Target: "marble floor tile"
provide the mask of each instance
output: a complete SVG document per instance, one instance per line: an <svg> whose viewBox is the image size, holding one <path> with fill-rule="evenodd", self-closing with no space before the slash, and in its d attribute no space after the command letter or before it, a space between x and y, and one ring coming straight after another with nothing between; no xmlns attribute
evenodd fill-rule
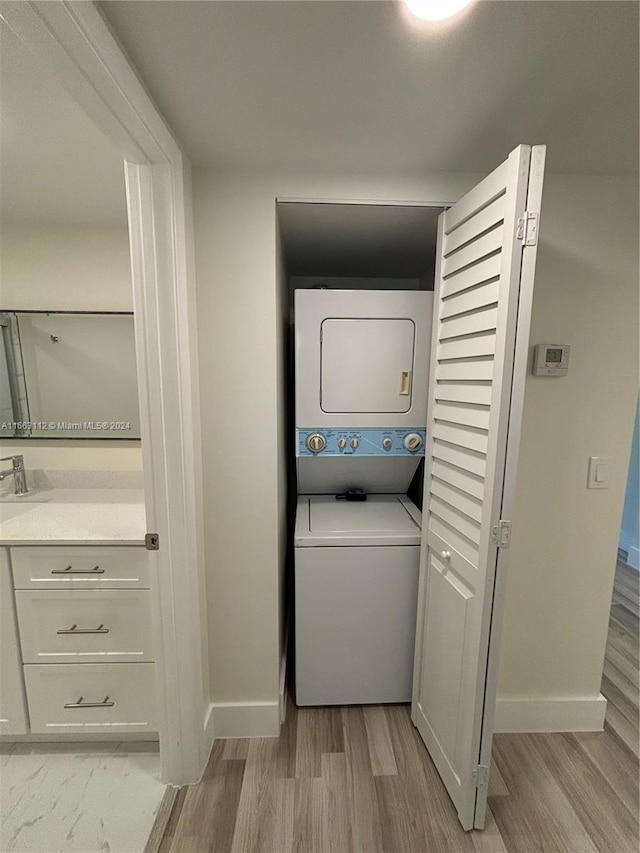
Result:
<svg viewBox="0 0 640 853"><path fill-rule="evenodd" d="M142 853L165 789L160 780L160 758L157 744L110 743L106 744L18 744L2 753L0 766L0 849L6 853Z"/></svg>

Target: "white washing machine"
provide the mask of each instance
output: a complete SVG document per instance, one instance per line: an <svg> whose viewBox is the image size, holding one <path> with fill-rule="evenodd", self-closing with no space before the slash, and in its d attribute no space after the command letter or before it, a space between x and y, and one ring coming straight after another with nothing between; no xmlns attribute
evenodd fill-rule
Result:
<svg viewBox="0 0 640 853"><path fill-rule="evenodd" d="M295 410L298 499L295 535L295 620L296 700L299 705L405 702L411 697L421 526L421 513L405 495L424 453L433 294L427 292L300 290L295 293ZM367 494L364 501L335 498L357 488Z"/></svg>
<svg viewBox="0 0 640 853"><path fill-rule="evenodd" d="M347 502L328 495L299 497L298 501L295 536L296 678L296 700L298 705L317 705L409 702L411 697L421 529L421 512L404 495L372 495L364 502Z"/></svg>

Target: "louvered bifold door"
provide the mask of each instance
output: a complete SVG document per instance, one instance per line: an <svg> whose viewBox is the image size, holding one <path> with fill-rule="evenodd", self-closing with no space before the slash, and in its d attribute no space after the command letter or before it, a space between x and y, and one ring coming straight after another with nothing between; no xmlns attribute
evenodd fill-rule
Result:
<svg viewBox="0 0 640 853"><path fill-rule="evenodd" d="M496 699L485 692L497 556L496 526L500 523L511 401L521 269L526 233L526 209L532 148L520 145L503 164L440 217L427 429L428 437L423 519L423 533L412 716L456 807L463 828L473 828L477 797L486 797L487 769L478 766L485 706ZM484 820L484 805L479 812Z"/></svg>

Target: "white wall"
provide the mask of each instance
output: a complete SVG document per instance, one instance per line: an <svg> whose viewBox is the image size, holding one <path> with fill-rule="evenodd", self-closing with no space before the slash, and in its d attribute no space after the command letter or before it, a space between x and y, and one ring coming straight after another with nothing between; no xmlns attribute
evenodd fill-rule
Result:
<svg viewBox="0 0 640 853"><path fill-rule="evenodd" d="M283 310L276 287L276 197L453 201L475 182L475 176L437 175L417 180L384 180L298 176L220 175L209 169L195 169L194 174L194 197L203 437L205 540L209 610L212 700L218 705L229 703L246 713L246 703L270 721L278 702L280 636L279 627L279 580L282 576L286 543L282 542L286 517L283 458L287 441L282 395L285 388L282 358Z"/></svg>
<svg viewBox="0 0 640 853"><path fill-rule="evenodd" d="M545 180L530 343L569 343L572 348L567 378L528 377L508 583L499 686L499 697L512 703L498 710L498 725L507 727L538 700L562 699L577 721L595 703L599 693L638 382L638 185L627 178L549 176ZM586 490L588 456L612 456L612 476L609 490Z"/></svg>
<svg viewBox="0 0 640 853"><path fill-rule="evenodd" d="M39 226L32 227L2 222L2 282L0 294L0 308L18 310L132 311L132 294L128 235L126 227L94 228ZM117 441L79 442L39 439L38 441L20 440L5 441L0 448L0 453L4 456L19 452L24 454L27 468L141 469L140 442Z"/></svg>

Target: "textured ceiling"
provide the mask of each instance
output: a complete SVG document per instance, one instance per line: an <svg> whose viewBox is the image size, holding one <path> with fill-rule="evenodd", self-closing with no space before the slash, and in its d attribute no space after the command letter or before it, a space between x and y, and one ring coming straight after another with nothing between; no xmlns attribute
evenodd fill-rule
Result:
<svg viewBox="0 0 640 853"><path fill-rule="evenodd" d="M585 174L623 174L638 171L638 3L583 0L477 2L461 19L437 28L411 25L397 3L336 0L329 2L249 2L171 2L107 0L99 5L171 127L194 162L224 168L302 169L338 172L413 174L425 171L488 172L518 143L547 143L549 171Z"/></svg>

